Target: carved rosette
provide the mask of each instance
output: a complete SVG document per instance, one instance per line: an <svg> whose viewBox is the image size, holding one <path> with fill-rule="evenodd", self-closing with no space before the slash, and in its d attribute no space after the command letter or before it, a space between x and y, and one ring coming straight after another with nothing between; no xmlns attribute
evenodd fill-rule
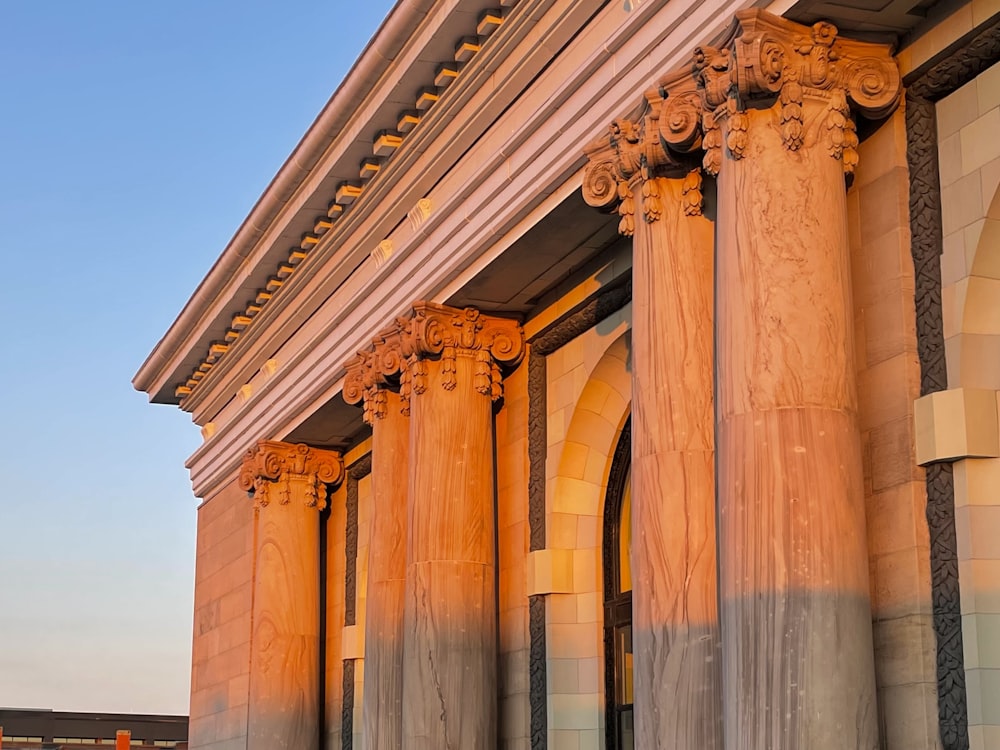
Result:
<svg viewBox="0 0 1000 750"><path fill-rule="evenodd" d="M293 501L292 480L305 487L303 501L307 507L314 507L321 511L326 507L327 487L339 485L345 475L342 457L338 452L313 448L307 445L261 440L245 453L238 481L240 489L253 492L254 503L259 507L265 507L275 500L283 506Z"/></svg>
<svg viewBox="0 0 1000 750"><path fill-rule="evenodd" d="M379 334L373 341L371 348L360 352L351 360L345 364L346 372L343 394L345 401L352 405L363 403L363 417L365 422L370 425L386 416L388 405L386 388L396 388L404 365L400 350L400 324L395 324Z"/></svg>
<svg viewBox="0 0 1000 750"><path fill-rule="evenodd" d="M901 76L888 46L838 38L836 27L825 21L807 27L757 9L738 12L727 41L719 46L695 48L690 68L665 75L656 90L646 93L646 111L640 122L614 121L607 135L585 147L589 162L584 175L583 196L588 205L621 215L620 232L630 236L634 230L637 184L641 181L642 217L650 223L658 218L660 205L655 186L646 186L651 176L666 174L681 176L691 170L684 155L703 152L703 172L715 177L723 167L724 153L734 160L744 158L749 140L747 106L771 107L785 147L793 152L818 143L843 164L845 173L852 173L857 163L856 112L875 120L889 115L897 105L901 94ZM819 102L824 106L807 108L807 102Z"/></svg>
<svg viewBox="0 0 1000 750"><path fill-rule="evenodd" d="M502 395L502 371L516 366L524 355L524 336L520 324L513 320L485 315L475 308L460 309L424 302L414 304L412 315L401 320L400 352L406 362L401 379L401 392L406 410L410 398L425 393L429 385L428 359L440 361L440 386L448 391L456 389L458 376L457 357L468 357L474 360L474 387L477 392L496 402Z"/></svg>

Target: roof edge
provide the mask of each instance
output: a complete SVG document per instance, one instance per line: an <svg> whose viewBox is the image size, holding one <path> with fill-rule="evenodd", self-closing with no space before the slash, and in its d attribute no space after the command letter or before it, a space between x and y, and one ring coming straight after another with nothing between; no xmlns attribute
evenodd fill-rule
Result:
<svg viewBox="0 0 1000 750"><path fill-rule="evenodd" d="M137 391L148 392L151 401L156 381L178 352L188 331L202 318L210 304L249 255L259 239L309 175L339 131L368 91L370 81L382 75L388 69L416 25L428 14L435 0L397 0L327 103L268 185L223 251L182 309L180 313L134 375L132 385Z"/></svg>

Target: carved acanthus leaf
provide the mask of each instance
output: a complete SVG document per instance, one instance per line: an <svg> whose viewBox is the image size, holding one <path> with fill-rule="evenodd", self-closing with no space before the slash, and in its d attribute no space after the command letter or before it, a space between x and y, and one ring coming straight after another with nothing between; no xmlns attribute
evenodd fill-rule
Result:
<svg viewBox="0 0 1000 750"><path fill-rule="evenodd" d="M325 492L320 493L321 485L336 486L344 479L344 467L342 458L339 452L313 448L307 445L261 440L244 454L238 484L241 489L253 492L254 500L262 507L270 502L273 489L277 489L277 499L281 505L288 504L293 498L292 479L298 480L297 484L303 487L303 502L310 507L325 508Z"/></svg>
<svg viewBox="0 0 1000 750"><path fill-rule="evenodd" d="M685 214L691 216L702 216L703 204L702 181L701 169L696 169L689 172L682 182L682 194L683 206Z"/></svg>
<svg viewBox="0 0 1000 750"><path fill-rule="evenodd" d="M372 424L375 419L384 418L387 412L387 403L386 388L395 388L401 377L403 359L400 348L400 325L397 323L378 334L373 340L371 348L360 352L351 360L345 364L346 373L343 391L343 396L346 402L353 405L363 401L363 418L366 423Z"/></svg>

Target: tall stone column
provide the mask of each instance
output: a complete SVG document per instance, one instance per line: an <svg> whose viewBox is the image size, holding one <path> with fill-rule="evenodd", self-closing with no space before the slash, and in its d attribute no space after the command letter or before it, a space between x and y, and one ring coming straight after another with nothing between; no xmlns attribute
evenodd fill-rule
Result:
<svg viewBox="0 0 1000 750"><path fill-rule="evenodd" d="M635 748L722 749L721 696L721 656L717 601L713 368L713 225L703 214L702 177L697 167L687 172L683 160L668 153L655 141L660 121L670 119L657 92L648 93L649 111L641 122L616 121L607 137L586 149L591 160L584 183L584 198L592 205L621 214L620 232L634 236L632 280L632 579ZM683 174L669 180L656 174ZM688 127L693 133L697 116ZM689 94L695 91L689 76Z"/></svg>
<svg viewBox="0 0 1000 750"><path fill-rule="evenodd" d="M363 715L363 747L369 750L399 750L402 741L404 585L406 566L409 420L398 392L400 368L399 331L396 326L377 337L372 347L347 364L344 398L350 404L364 402L364 420L372 427L372 462L371 476L373 496L366 604Z"/></svg>
<svg viewBox="0 0 1000 750"><path fill-rule="evenodd" d="M717 272L718 495L725 736L728 750L875 750L878 740L862 467L857 411L845 179L857 162L853 109L875 117L889 113L899 97L900 77L886 47L840 40L832 24L801 26L758 11L739 12L734 41L723 48L696 51L695 73L705 106L705 166L718 173Z"/></svg>
<svg viewBox="0 0 1000 750"><path fill-rule="evenodd" d="M408 540L404 616L403 701L403 750L460 750L497 747L497 628L493 403L501 396L501 365L516 365L523 353L523 336L518 323L486 316L471 308L462 310L420 302L404 325L401 345L407 357L401 392L410 412Z"/></svg>
<svg viewBox="0 0 1000 750"><path fill-rule="evenodd" d="M306 750L319 747L320 723L319 699L320 695L320 513L326 506L328 487L340 483L344 474L340 453L279 442L261 441L245 455L239 479L239 487L252 492L257 514L247 748L251 750Z"/></svg>

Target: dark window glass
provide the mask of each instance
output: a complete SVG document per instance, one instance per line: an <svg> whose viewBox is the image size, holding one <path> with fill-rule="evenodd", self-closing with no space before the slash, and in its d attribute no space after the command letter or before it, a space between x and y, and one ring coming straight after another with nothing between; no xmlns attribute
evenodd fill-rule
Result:
<svg viewBox="0 0 1000 750"><path fill-rule="evenodd" d="M630 450L631 432L629 419L622 431L612 463L605 505L603 557L604 561L605 667L606 680L607 730L606 742L608 750L634 750L633 712L632 707L634 698L632 637L631 512Z"/></svg>

